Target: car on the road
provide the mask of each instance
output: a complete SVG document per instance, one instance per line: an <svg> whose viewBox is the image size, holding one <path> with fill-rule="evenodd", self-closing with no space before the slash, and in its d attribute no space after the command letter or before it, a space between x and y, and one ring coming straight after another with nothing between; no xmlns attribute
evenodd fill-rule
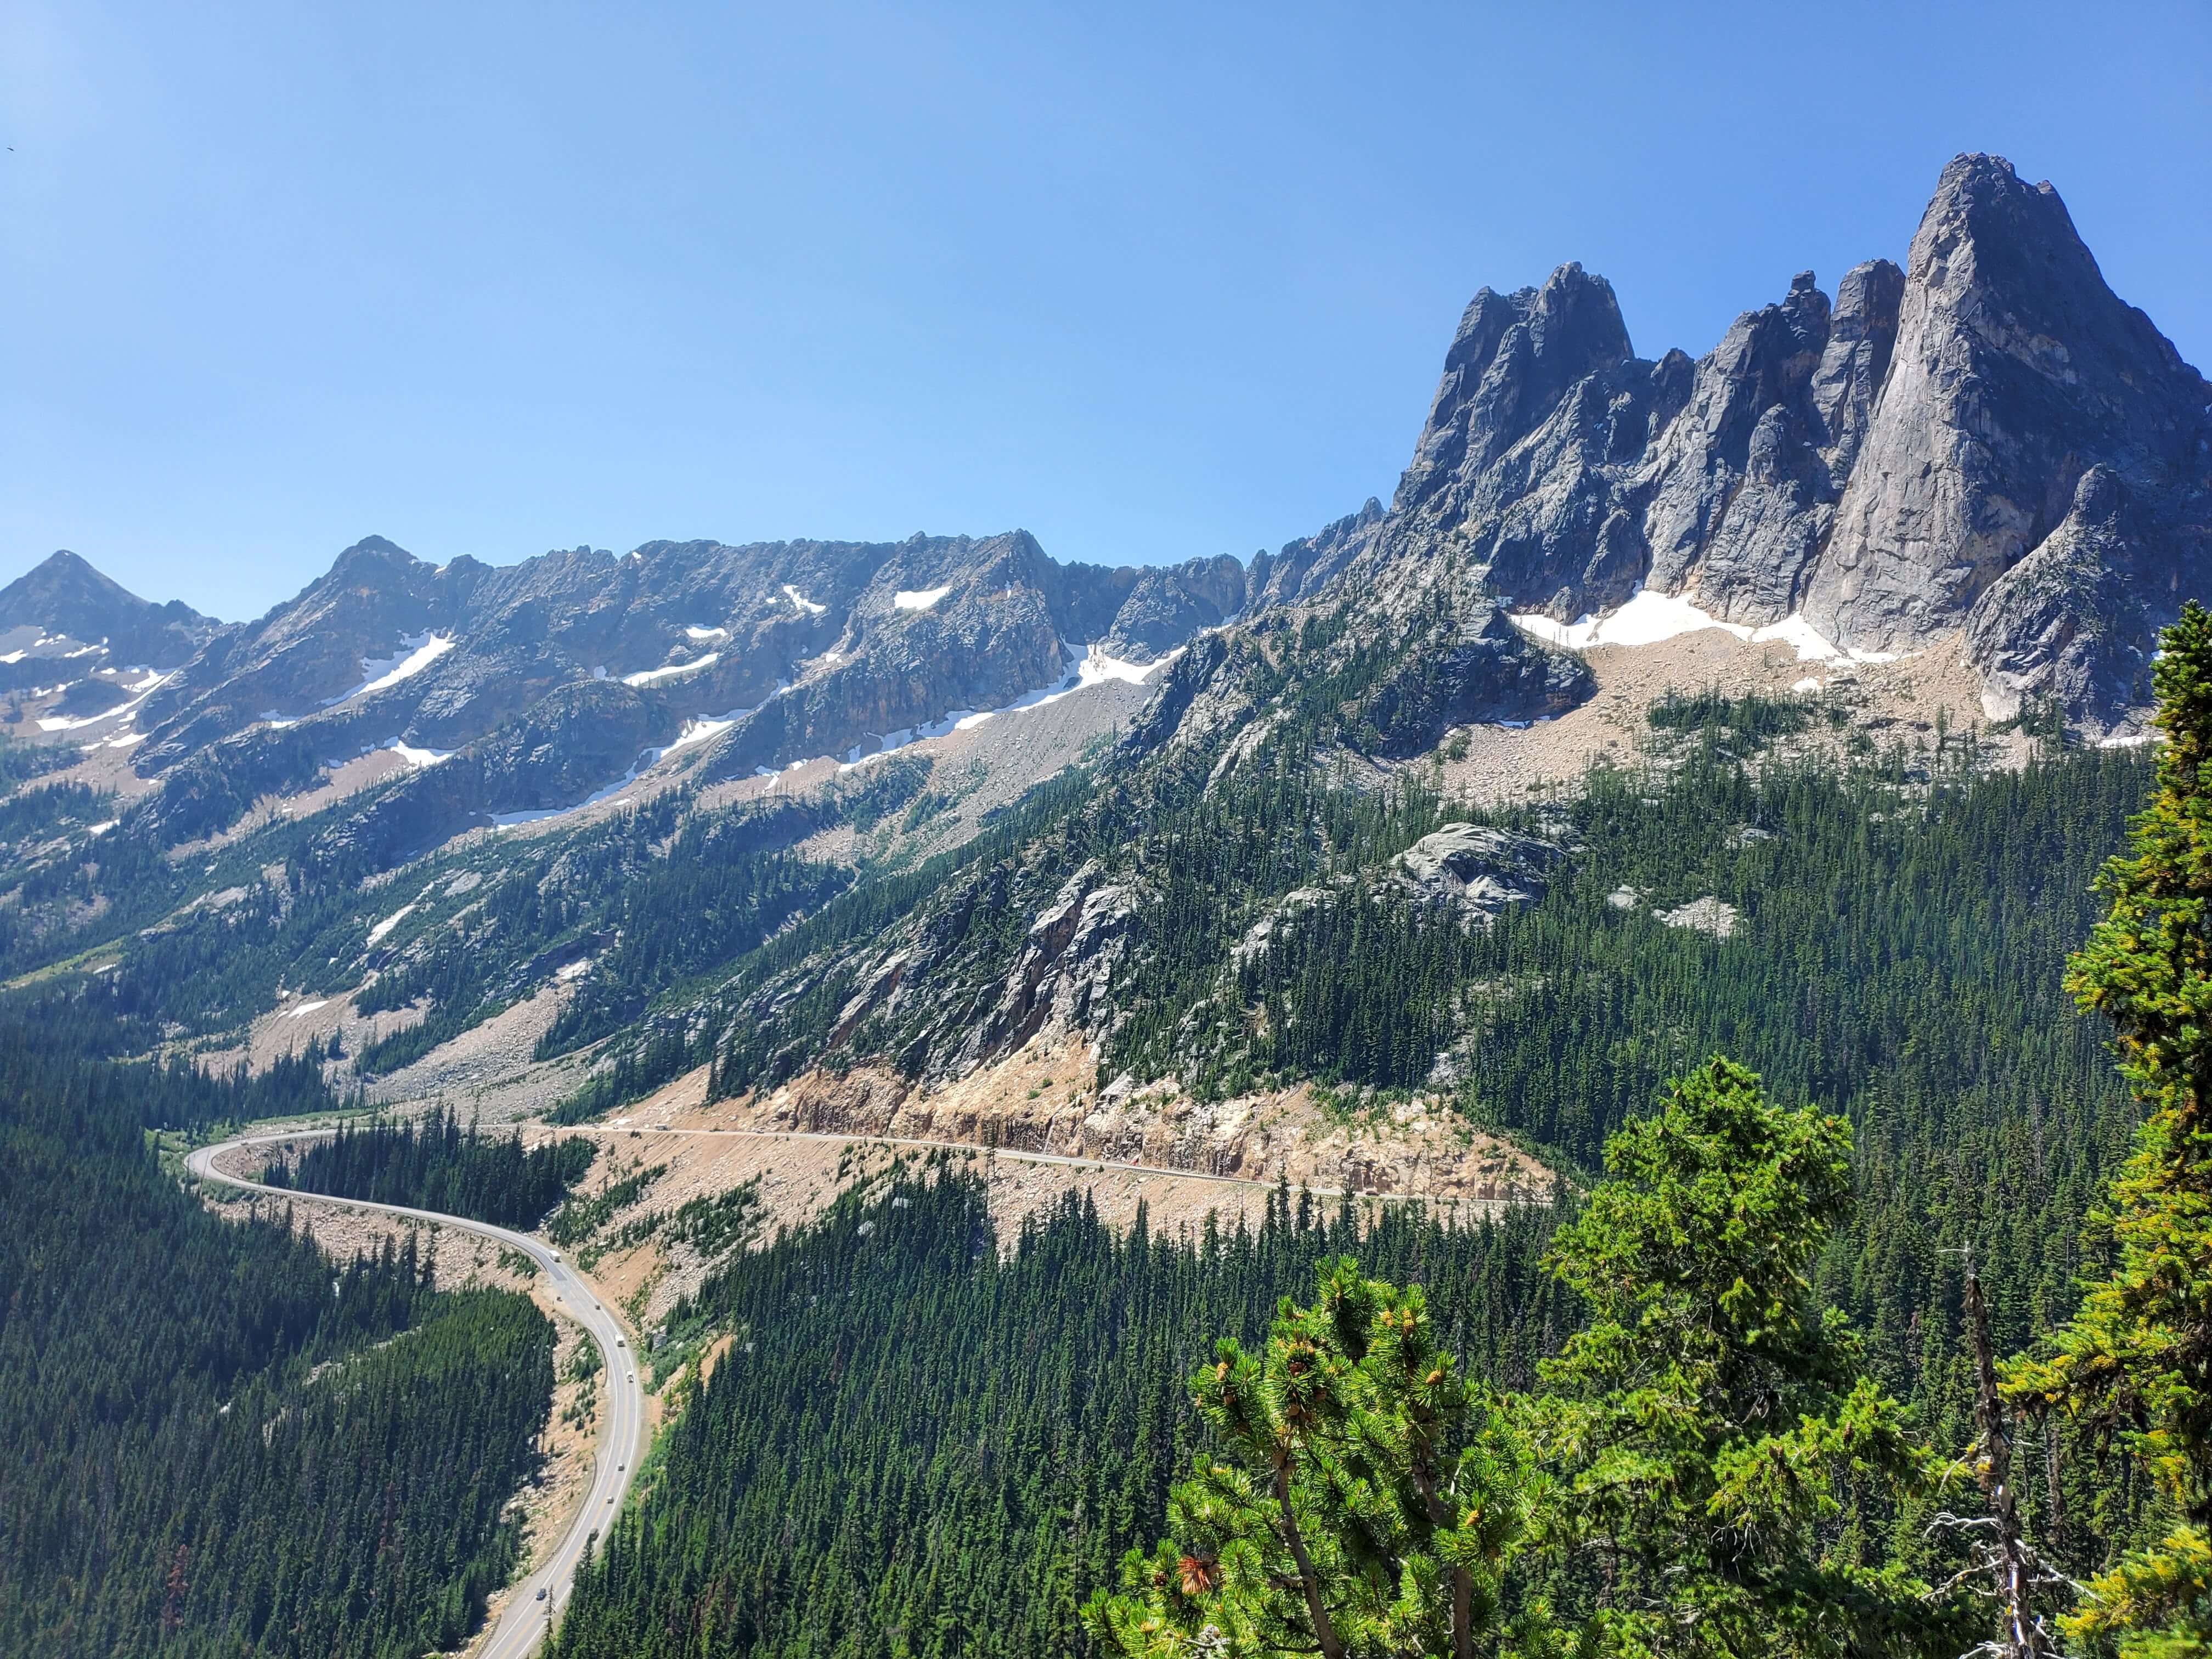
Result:
<svg viewBox="0 0 2212 1659"><path fill-rule="evenodd" d="M536 1600L543 1601L548 1598L548 1588L542 1586L537 1590Z"/></svg>

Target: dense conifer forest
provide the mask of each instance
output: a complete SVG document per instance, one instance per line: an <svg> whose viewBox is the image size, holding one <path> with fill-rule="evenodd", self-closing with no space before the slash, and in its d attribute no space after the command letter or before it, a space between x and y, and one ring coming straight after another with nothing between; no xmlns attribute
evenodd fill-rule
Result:
<svg viewBox="0 0 2212 1659"><path fill-rule="evenodd" d="M436 1291L432 1262L408 1249L337 1266L287 1227L218 1218L161 1163L149 1137L152 1127L234 1119L267 1108L335 1104L306 1066L272 1085L212 1080L191 1072L55 1056L45 1045L61 1032L96 1036L104 1021L55 1006L53 1025L0 1027L0 1652L92 1659L122 1654L336 1656L404 1659L458 1642L512 1566L518 1539L504 1505L535 1463L535 1437L550 1407L552 1328L526 1299L501 1293Z"/></svg>
<svg viewBox="0 0 2212 1659"><path fill-rule="evenodd" d="M1382 1209L1364 1231L1352 1212L1279 1192L1261 1228L1180 1238L1120 1234L1073 1199L1000 1249L979 1182L948 1162L847 1196L817 1225L734 1261L674 1316L660 1363L689 1364L714 1333L730 1338L675 1425L646 1495L613 1530L562 1621L560 1656L1060 1654L1084 1645L1075 1612L1127 1549L1157 1534L1167 1492L1200 1441L1183 1381L1218 1333L1261 1334L1279 1294L1310 1284L1318 1259L1356 1241L1366 1260L1426 1282L1450 1339L1479 1370L1525 1383L1575 1319L1560 1291L1536 1271L1553 1214L1530 1208L1497 1225L1450 1230L1412 1209Z"/></svg>
<svg viewBox="0 0 2212 1659"><path fill-rule="evenodd" d="M1147 1076L1182 1066L1201 1097L1312 1076L1352 1119L1424 1090L1545 1156L1570 1179L1553 1206L1459 1231L1408 1209L1358 1219L1284 1194L1256 1234L1126 1241L1073 1206L1007 1242L991 1237L976 1188L955 1173L848 1199L822 1225L726 1264L673 1322L663 1362L714 1355L637 1504L608 1539L560 1638L568 1654L1085 1651L1077 1607L1162 1528L1168 1493L1204 1440L1184 1381L1215 1336L1260 1337L1279 1296L1303 1292L1323 1256L1356 1249L1363 1270L1425 1288L1442 1343L1499 1388L1527 1388L1585 1316L1538 1266L1547 1237L1596 1177L1606 1138L1647 1111L1665 1079L1723 1050L1760 1071L1776 1099L1838 1110L1850 1124L1853 1199L1814 1261L1817 1291L1863 1332L1866 1367L1935 1446L1961 1452L1976 1433L1960 1249L1973 1244L1999 1353L2024 1352L2074 1310L2086 1218L2130 1147L2142 1110L2112 1073L2101 1029L2069 1005L2062 969L2102 908L2090 885L2150 782L2142 754L2051 750L2017 773L1972 765L1959 745L1928 756L1770 763L1763 751L1817 712L1687 697L1654 711L1659 757L1488 817L1569 849L1541 899L1472 931L1412 903L1386 879L1393 854L1457 815L1415 769L1386 788L1351 787L1310 744L1211 780L1164 771L1142 790L1079 771L1036 793L954 854L852 886L753 842L742 819L711 833L660 803L562 848L557 883L441 863L397 910L463 906L464 937L378 981L369 1003L433 1011L368 1069L398 1063L495 1008L574 948L603 954L548 1053L631 1019L641 1034L561 1117L590 1114L701 1061L714 1028L655 1016L656 998L736 955L739 993L892 923L945 884L1018 863L966 921L982 956L1026 926L1035 890L1096 857L1156 885L1104 1066ZM133 951L129 968L40 1009L79 1091L115 1093L108 1059L154 1047L168 975L215 963L222 996L261 997L260 980L362 935L362 910L297 865L289 897L196 917ZM313 1148L282 1181L530 1226L554 1213L587 1155L481 1133L446 1114L424 1126L374 1123ZM2057 1419L2025 1429L2023 1512L2094 1571L2157 1523L2158 1500L2108 1438ZM313 1054L250 1079L139 1065L130 1122L198 1123L329 1108ZM439 1298L378 1328L456 1333L386 1352L460 1367L465 1329L482 1354L536 1352L496 1299ZM850 988L825 973L790 1005L785 1024L719 1038L715 1087L757 1082L846 1003ZM477 1517L408 1591L421 1618L457 1631L507 1547ZM243 1366L276 1399L324 1356L382 1336L312 1328ZM349 1654L406 1640L382 1595L314 1638ZM1267 952L1233 959L1229 948L1294 889L1321 894ZM499 1470L508 1395L453 1370ZM1903 1514L1873 1504L1851 1520L1932 1569ZM1725 939L1663 918L1701 898L1734 908ZM392 1379L392 1423L432 1407ZM76 1605L106 1609L129 1599L104 1579ZM344 1549L290 1581L343 1577ZM304 1434L349 1431L282 1406ZM267 947L240 954L224 942L258 927ZM198 1522L160 1521L173 1546Z"/></svg>
<svg viewBox="0 0 2212 1659"><path fill-rule="evenodd" d="M359 1126L343 1122L332 1135L309 1142L295 1159L271 1161L260 1177L270 1185L459 1215L527 1231L541 1224L590 1166L596 1149L590 1141L568 1138L526 1151L518 1130L502 1136L483 1133L474 1122L464 1128L449 1106L424 1119L395 1121L380 1116Z"/></svg>

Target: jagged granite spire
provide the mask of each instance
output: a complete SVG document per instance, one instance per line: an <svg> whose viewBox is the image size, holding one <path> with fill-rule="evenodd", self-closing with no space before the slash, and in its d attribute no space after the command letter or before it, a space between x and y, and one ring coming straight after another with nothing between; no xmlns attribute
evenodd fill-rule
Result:
<svg viewBox="0 0 2212 1659"><path fill-rule="evenodd" d="M2144 314L2113 295L2051 186L2023 183L2008 161L1977 154L1947 166L1903 266L1875 258L1846 273L1832 301L1802 271L1779 301L1741 314L1705 357L1635 358L1610 285L1571 264L1536 289L1478 293L1460 321L1430 413L1388 514L1350 520L1286 550L1312 578L1264 586L1283 600L1333 590L1389 609L1410 589L1467 580L1508 606L1566 619L1619 605L1640 585L1683 593L1732 623L1770 624L1797 611L1839 646L1910 651L1964 629L1993 715L2010 714L2025 697L2051 696L2091 725L2111 724L2147 697L2148 642L2185 596L2212 598L2212 392Z"/></svg>
<svg viewBox="0 0 2212 1659"><path fill-rule="evenodd" d="M1977 600L2065 520L2085 472L2103 465L2152 511L2205 485L2208 386L2142 313L2113 295L2051 184L2027 185L2001 157L1960 155L1946 167L1911 247L1893 360L1805 607L1814 625L1841 639L1879 648L1910 647L1931 633L1958 625ZM2197 588L2203 550L2202 528L2154 555L2170 580Z"/></svg>

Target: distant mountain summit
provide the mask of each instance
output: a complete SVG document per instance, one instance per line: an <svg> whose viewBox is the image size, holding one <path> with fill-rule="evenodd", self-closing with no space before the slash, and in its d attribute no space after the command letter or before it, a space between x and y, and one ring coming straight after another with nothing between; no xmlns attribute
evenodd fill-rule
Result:
<svg viewBox="0 0 2212 1659"><path fill-rule="evenodd" d="M221 625L177 600L158 605L140 598L103 574L76 553L58 550L29 572L0 590L0 633L29 626L82 644L104 645L117 666L173 667L185 659Z"/></svg>
<svg viewBox="0 0 2212 1659"><path fill-rule="evenodd" d="M327 573L255 622L221 626L182 609L149 607L70 555L58 555L6 592L43 635L158 640L161 676L33 707L39 731L129 749L131 769L161 787L143 808L166 842L222 830L258 801L311 791L345 760L390 750L410 773L380 793L341 838L398 857L496 819L568 809L678 748L700 783L726 781L826 757L854 763L959 720L1077 688L1099 675L1131 680L1244 609L1245 570L1233 557L1148 568L1059 563L1020 530L988 538L915 536L898 544L650 542L623 556L582 546L497 568L465 556L438 567L374 535L343 550ZM17 665L31 692L52 698L59 668L46 662ZM58 642L36 647L69 663Z"/></svg>
<svg viewBox="0 0 2212 1659"><path fill-rule="evenodd" d="M2155 630L2212 586L2212 388L2143 314L2112 294L2050 184L2027 185L2003 159L1972 154L1946 167L1902 267L1877 258L1846 272L1832 301L1804 271L1781 301L1741 315L1706 356L1636 357L1609 283L1570 263L1534 289L1475 295L1453 340L1430 412L1388 512L1370 506L1254 571L1254 591L1281 602L1335 601L1368 617L1347 638L1398 637L1423 606L1452 612L1460 641L1488 636L1499 649L1458 656L1472 681L1443 701L1530 716L1564 689L1516 665L1498 635L1497 610L1567 623L1618 608L1640 591L1682 596L1731 624L1808 628L1840 652L1909 653L1962 629L1992 719L2043 698L2100 730L2147 703Z"/></svg>

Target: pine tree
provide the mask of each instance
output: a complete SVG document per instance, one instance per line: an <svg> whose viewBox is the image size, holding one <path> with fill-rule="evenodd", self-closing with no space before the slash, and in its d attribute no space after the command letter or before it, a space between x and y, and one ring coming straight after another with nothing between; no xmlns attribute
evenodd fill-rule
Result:
<svg viewBox="0 0 2212 1659"><path fill-rule="evenodd" d="M1101 1647L1139 1659L1159 1659L1194 1652L1221 1656L1319 1652L1327 1659L1418 1653L1471 1659L1500 1638L1503 1575L1526 1538L1528 1516L1542 1493L1523 1443L1450 1356L1437 1352L1423 1291L1362 1278L1350 1256L1322 1263L1316 1303L1305 1309L1282 1299L1263 1356L1227 1339L1191 1381L1192 1397L1227 1455L1200 1456L1193 1476L1170 1494L1170 1538L1123 1559L1121 1595L1099 1591L1084 1610L1085 1623ZM1520 1634L1540 1646L1540 1610Z"/></svg>
<svg viewBox="0 0 2212 1659"><path fill-rule="evenodd" d="M2085 1285L2082 1304L2043 1357L2014 1366L2009 1382L2016 1396L2083 1419L2136 1455L2172 1512L2174 1524L2156 1546L2132 1553L2090 1586L2091 1601L2063 1625L2073 1633L2118 1638L2123 1655L2197 1655L2212 1645L2212 615L2191 602L2166 635L2154 678L2164 744L2153 801L2133 824L2131 845L2100 878L2112 910L2070 963L2067 984L2081 1004L2112 1021L2122 1073L2151 1113L2090 1232L2111 1264L2108 1276Z"/></svg>

